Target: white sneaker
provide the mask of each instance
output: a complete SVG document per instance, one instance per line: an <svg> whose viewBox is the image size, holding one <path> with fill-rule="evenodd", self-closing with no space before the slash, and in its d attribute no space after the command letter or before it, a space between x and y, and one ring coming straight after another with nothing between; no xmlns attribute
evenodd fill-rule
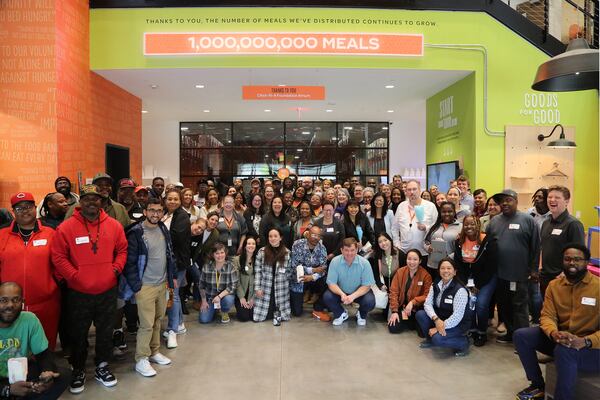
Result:
<svg viewBox="0 0 600 400"><path fill-rule="evenodd" d="M358 311L356 315L357 321L357 325L360 326L365 326L367 322L368 321L364 318L361 318L360 311Z"/></svg>
<svg viewBox="0 0 600 400"><path fill-rule="evenodd" d="M138 361L137 361L135 366L135 370L143 376L146 377L152 377L156 375L157 373L155 369L151 366L149 361L148 358L143 358Z"/></svg>
<svg viewBox="0 0 600 400"><path fill-rule="evenodd" d="M172 349L172 348L176 348L178 346L177 341L177 335L173 330L169 330L171 331L168 331L167 342L167 348Z"/></svg>
<svg viewBox="0 0 600 400"><path fill-rule="evenodd" d="M333 325L336 326L342 325L344 321L345 321L348 319L348 315L347 311L344 311L339 317L333 320Z"/></svg>
<svg viewBox="0 0 600 400"><path fill-rule="evenodd" d="M157 354L152 355L149 359L150 362L155 363L161 365L167 365L171 364L171 359L165 356L160 353L155 353Z"/></svg>
<svg viewBox="0 0 600 400"><path fill-rule="evenodd" d="M184 323L181 323L178 327L177 334L184 334L188 331L187 330L185 326Z"/></svg>

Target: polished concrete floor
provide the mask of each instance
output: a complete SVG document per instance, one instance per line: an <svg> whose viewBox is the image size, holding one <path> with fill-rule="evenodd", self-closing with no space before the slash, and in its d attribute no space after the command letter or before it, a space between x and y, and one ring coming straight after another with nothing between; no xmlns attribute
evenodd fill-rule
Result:
<svg viewBox="0 0 600 400"><path fill-rule="evenodd" d="M340 327L312 319L308 311L302 316L275 328L270 322L258 323L241 323L233 319L229 324L198 325L197 313L192 310L186 317L187 334L178 336L179 348L160 350L174 361L170 366L155 366L159 375L147 379L134 371L134 335L128 335L129 349L124 360L112 362L111 366L119 381L114 388L105 388L93 379L93 366L89 364L86 390L80 395L63 394L62 399L107 399L242 399L246 400L369 399L461 399L468 400L491 399L513 399L515 393L527 385L520 363L511 346L498 344L491 340L482 348L471 347L469 356L456 359L452 353L439 349L419 349L420 340L414 331L392 336L376 311L370 314L367 327L357 327L356 319L352 317Z"/></svg>

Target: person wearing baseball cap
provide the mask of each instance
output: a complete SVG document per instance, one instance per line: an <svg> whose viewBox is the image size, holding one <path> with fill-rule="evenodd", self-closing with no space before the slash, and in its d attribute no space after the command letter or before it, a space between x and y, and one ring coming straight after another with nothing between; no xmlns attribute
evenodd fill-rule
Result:
<svg viewBox="0 0 600 400"><path fill-rule="evenodd" d="M208 189L207 179L199 179L197 182L197 192L194 196L194 199L195 205L201 208L203 207L206 201L206 196Z"/></svg>
<svg viewBox="0 0 600 400"><path fill-rule="evenodd" d="M103 210L111 217L117 220L124 228L131 224L131 222L126 209L123 205L118 202L111 199L110 197L112 190L113 178L106 173L100 172L94 176L92 183L96 188L99 196L100 196ZM68 211L65 218L69 218L74 212L79 205L79 203L75 203ZM88 191L90 185L83 185L88 187ZM81 198L82 193L80 193Z"/></svg>
<svg viewBox="0 0 600 400"><path fill-rule="evenodd" d="M142 185L138 186L134 189L134 196L137 203L143 208L144 210L149 198L149 189L145 186L140 186Z"/></svg>
<svg viewBox="0 0 600 400"><path fill-rule="evenodd" d="M130 219L134 222L138 222L144 219L142 206L136 201L134 194L136 186L133 180L129 178L124 178L119 181L119 186L117 194L117 201L122 204L125 208L127 212Z"/></svg>
<svg viewBox="0 0 600 400"><path fill-rule="evenodd" d="M59 176L55 181L54 185L57 192L61 193L66 199L69 207L78 202L79 197L76 193L72 192L72 186L71 182L69 178L65 176Z"/></svg>
<svg viewBox="0 0 600 400"><path fill-rule="evenodd" d="M491 220L486 230L486 234L497 243L497 271L498 275L497 292L499 309L502 314L501 318L504 322L507 330L506 334L497 338L498 343L512 343L512 335L515 330L529 326L528 299L528 291L529 281L537 282L539 278L539 257L540 241L538 227L533 218L526 213L517 210L518 202L518 195L513 189L506 189L492 197L500 207L502 212Z"/></svg>
<svg viewBox="0 0 600 400"><path fill-rule="evenodd" d="M38 318L42 325L51 350L55 348L60 312L60 291L54 278L55 270L51 260L51 245L55 235L54 229L42 225L36 218L36 210L34 196L28 192L20 192L13 195L10 201L15 218L9 227L0 230L0 240L2 251L0 251L0 282L17 282L23 289L24 306L26 311L33 312Z"/></svg>
<svg viewBox="0 0 600 400"><path fill-rule="evenodd" d="M70 337L73 343L70 361L73 371L70 387L71 393L81 393L84 389L86 377L85 370L87 355L89 329L93 320L96 331L95 354L95 379L109 388L117 384L117 380L108 367L108 362L113 356L113 328L117 311L117 279L124 267L127 257L127 241L124 230L120 223L111 217L104 211L103 202L106 198L105 191L93 184L82 186L80 193L80 205L75 208L72 218L65 220L57 229L51 247L51 257L59 275L63 277L67 284L67 310L69 321Z"/></svg>

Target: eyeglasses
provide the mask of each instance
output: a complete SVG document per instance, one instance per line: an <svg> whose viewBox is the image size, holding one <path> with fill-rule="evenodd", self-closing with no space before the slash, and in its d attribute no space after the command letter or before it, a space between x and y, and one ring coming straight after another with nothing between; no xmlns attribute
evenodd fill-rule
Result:
<svg viewBox="0 0 600 400"><path fill-rule="evenodd" d="M160 214L164 213L164 210L162 209L148 209L145 211L149 214Z"/></svg>
<svg viewBox="0 0 600 400"><path fill-rule="evenodd" d="M321 237L321 235L319 234L310 234L310 237L318 239L322 238Z"/></svg>
<svg viewBox="0 0 600 400"><path fill-rule="evenodd" d="M576 263L580 263L587 260L584 259L586 258L578 257L571 257L567 256L562 258L565 263L575 262Z"/></svg>
<svg viewBox="0 0 600 400"><path fill-rule="evenodd" d="M23 213L28 211L34 208L35 206L32 204L26 204L28 205L17 206L12 209L17 213Z"/></svg>

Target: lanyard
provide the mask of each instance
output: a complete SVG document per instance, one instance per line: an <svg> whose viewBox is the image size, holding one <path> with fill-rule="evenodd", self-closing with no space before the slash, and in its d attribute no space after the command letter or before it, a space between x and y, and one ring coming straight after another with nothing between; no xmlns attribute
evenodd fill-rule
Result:
<svg viewBox="0 0 600 400"><path fill-rule="evenodd" d="M216 279L216 291L219 292L219 286L221 274L219 274L219 271L215 269Z"/></svg>

